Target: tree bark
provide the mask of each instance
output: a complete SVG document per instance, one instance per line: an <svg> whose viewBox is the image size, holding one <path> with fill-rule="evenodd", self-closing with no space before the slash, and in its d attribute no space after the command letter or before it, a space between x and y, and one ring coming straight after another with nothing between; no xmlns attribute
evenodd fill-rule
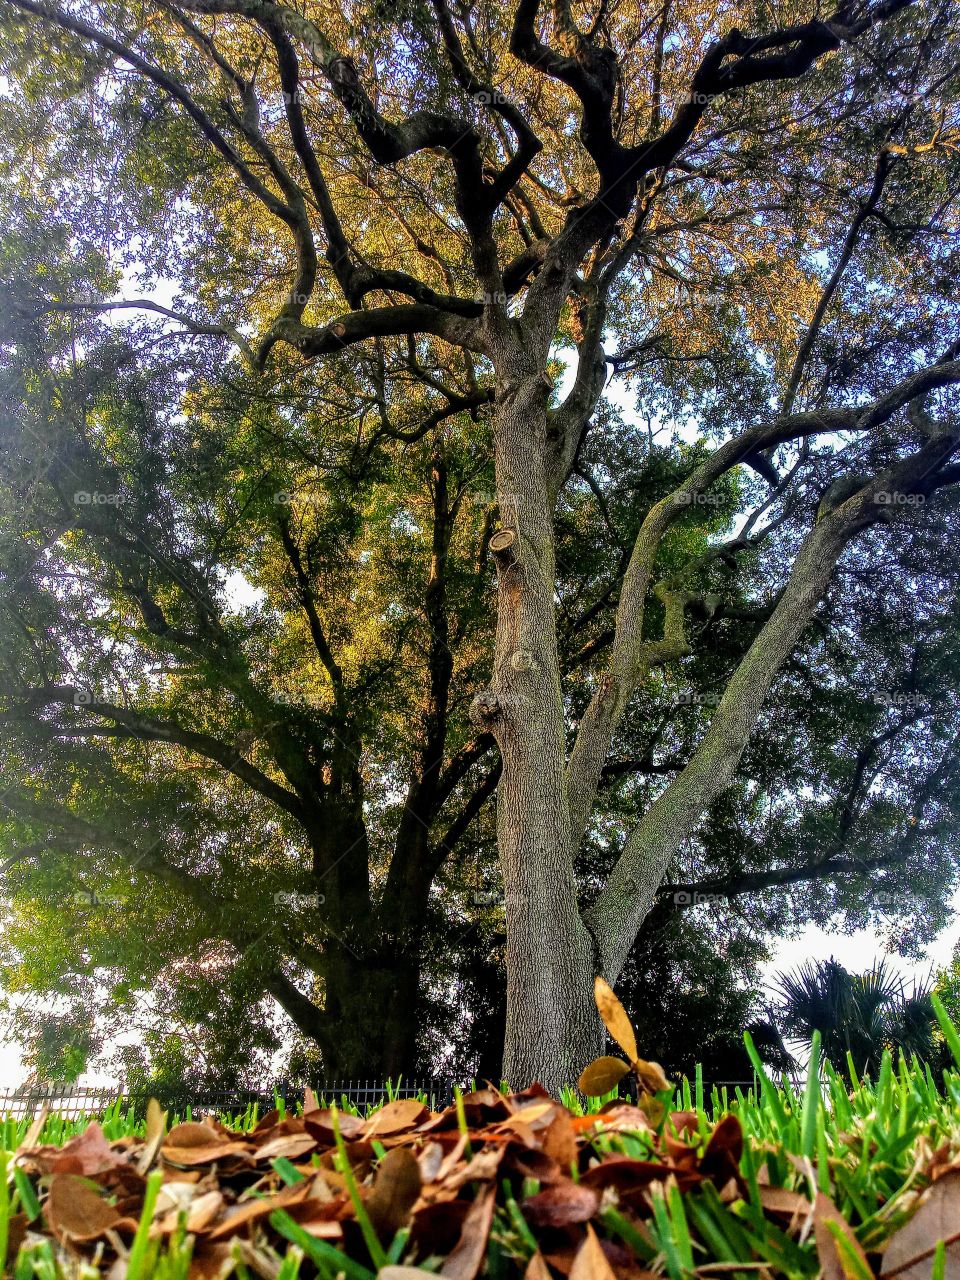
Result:
<svg viewBox="0 0 960 1280"><path fill-rule="evenodd" d="M498 793L498 845L504 885L508 977L504 1075L514 1089L537 1080L553 1092L571 1083L602 1044L602 1033L592 995L596 949L579 913L565 781L565 739L554 608L555 572L552 502L545 465L547 425L546 400L548 386L542 373L513 365L497 407L494 430L498 501L502 527L515 533L510 556L497 556L498 608L493 681L475 701L471 712L477 725L495 736L504 766Z"/></svg>
<svg viewBox="0 0 960 1280"><path fill-rule="evenodd" d="M324 1053L324 1073L327 1080L356 1079L387 1080L413 1076L417 1070L417 1038L421 971L418 946L410 948L405 955L357 956L332 940L328 951L329 963L324 978L326 1011L336 1031Z"/></svg>

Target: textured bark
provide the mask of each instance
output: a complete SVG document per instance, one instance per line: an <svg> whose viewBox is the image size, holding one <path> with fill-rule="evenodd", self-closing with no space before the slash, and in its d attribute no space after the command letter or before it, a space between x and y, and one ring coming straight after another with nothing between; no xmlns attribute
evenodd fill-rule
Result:
<svg viewBox="0 0 960 1280"><path fill-rule="evenodd" d="M595 947L579 914L566 794L564 722L553 599L555 579L552 503L546 471L547 386L538 371L530 371L515 357L503 362L511 376L497 407L495 438L498 497L502 526L515 532L512 558L498 557L498 608L494 674L490 689L477 700L472 713L477 724L495 736L504 766L498 793L498 839L505 898L508 979L504 1076L519 1088L536 1079L552 1090L570 1083L601 1044L600 1026L592 999Z"/></svg>

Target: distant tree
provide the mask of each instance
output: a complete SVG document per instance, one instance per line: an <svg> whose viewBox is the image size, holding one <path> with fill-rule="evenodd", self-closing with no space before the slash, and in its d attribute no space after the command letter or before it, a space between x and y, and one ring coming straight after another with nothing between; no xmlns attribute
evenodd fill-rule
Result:
<svg viewBox="0 0 960 1280"><path fill-rule="evenodd" d="M806 963L793 973L780 975L777 985L782 1002L781 1021L785 1037L809 1041L815 1031L820 1031L823 1056L841 1073L846 1071L848 1053L858 1073L876 1077L885 1048L934 1063L939 1055L937 1024L927 989L915 986L909 991L904 980L881 961L864 973L852 974L833 959Z"/></svg>

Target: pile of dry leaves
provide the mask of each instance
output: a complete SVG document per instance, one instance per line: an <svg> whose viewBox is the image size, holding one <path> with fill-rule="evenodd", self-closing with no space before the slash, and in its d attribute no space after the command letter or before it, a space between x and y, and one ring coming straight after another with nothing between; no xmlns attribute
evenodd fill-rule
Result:
<svg viewBox="0 0 960 1280"><path fill-rule="evenodd" d="M266 1115L252 1132L239 1134L212 1118L165 1128L161 1109L152 1103L146 1137L125 1137L109 1143L96 1123L62 1147L23 1145L15 1161L36 1186L43 1213L32 1225L22 1217L12 1223L15 1238L41 1229L70 1251L108 1266L116 1258L118 1276L142 1214L148 1174L158 1168L164 1177L151 1223L153 1235L174 1234L183 1215L195 1242L191 1275L215 1277L238 1247L247 1264L260 1272L258 1242L286 1248L269 1219L280 1208L307 1232L370 1266L370 1252L358 1221L357 1200L385 1246L401 1228L410 1228L406 1258L443 1257L440 1274L455 1280L471 1280L481 1271L497 1207L514 1197L539 1249L526 1274L541 1280L558 1273L576 1280L647 1276L627 1248L600 1237L590 1224L612 1202L643 1231L652 1183L674 1178L682 1191L709 1179L720 1189L736 1190L742 1137L738 1120L730 1115L717 1125L705 1147L697 1134L696 1113L674 1113L658 1139L643 1109L612 1103L599 1114L578 1117L536 1087L509 1097L491 1088L463 1096L462 1103L437 1114L417 1100L392 1101L367 1119L318 1107L308 1092L303 1116ZM596 1149L599 1134L647 1132L653 1146L650 1160ZM337 1129L352 1172L353 1194L337 1156ZM393 1265L380 1272L389 1278L412 1274L408 1268Z"/></svg>

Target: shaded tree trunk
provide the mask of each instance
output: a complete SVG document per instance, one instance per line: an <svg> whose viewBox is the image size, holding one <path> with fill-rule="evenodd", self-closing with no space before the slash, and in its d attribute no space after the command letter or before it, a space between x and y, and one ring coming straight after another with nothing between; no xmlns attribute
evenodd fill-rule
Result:
<svg viewBox="0 0 960 1280"><path fill-rule="evenodd" d="M413 948L403 955L358 956L335 944L329 951L329 965L324 981L326 1010L337 1030L324 1052L324 1073L327 1079L396 1079L400 1076L411 1077L417 1070L417 1040L421 969L419 949Z"/></svg>

